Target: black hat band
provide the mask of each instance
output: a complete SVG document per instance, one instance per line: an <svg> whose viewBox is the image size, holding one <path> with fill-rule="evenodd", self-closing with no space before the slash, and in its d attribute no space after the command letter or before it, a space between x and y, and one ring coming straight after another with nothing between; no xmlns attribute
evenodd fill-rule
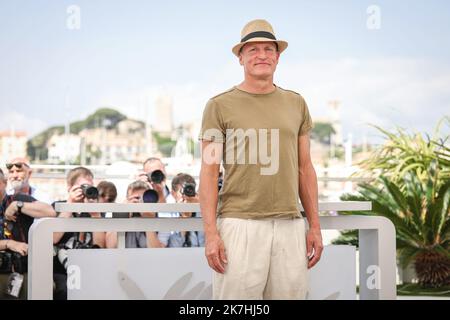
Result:
<svg viewBox="0 0 450 320"><path fill-rule="evenodd" d="M250 33L243 38L241 39L241 43L249 40L250 39L259 37L268 38L274 40L276 40L276 38L272 33L264 31L258 31Z"/></svg>

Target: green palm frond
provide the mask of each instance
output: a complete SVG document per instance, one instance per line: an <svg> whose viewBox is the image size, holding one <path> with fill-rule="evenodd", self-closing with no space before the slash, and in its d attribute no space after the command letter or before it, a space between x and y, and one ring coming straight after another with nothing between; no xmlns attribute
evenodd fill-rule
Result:
<svg viewBox="0 0 450 320"><path fill-rule="evenodd" d="M414 171L422 182L427 181L427 169L433 160L437 160L439 169L438 176L439 180L450 178L450 150L448 142L449 136L442 133L450 127L450 117L443 117L436 126L432 136L420 134L416 132L410 134L401 128L397 128L395 132L390 132L376 125L371 126L381 132L385 139L385 143L374 150L370 157L357 164L363 169L351 176L368 176L377 177L383 175L390 178L394 182L401 182L405 174L410 171ZM403 190L403 186L399 184L400 189Z"/></svg>
<svg viewBox="0 0 450 320"><path fill-rule="evenodd" d="M361 170L352 176L360 176L372 178L370 182L358 184L358 194L346 194L340 197L342 201L372 201L372 211L340 212L342 214L377 215L386 217L392 221L395 226L399 261L404 267L413 261L420 283L424 285L448 285L450 276L450 199L450 159L449 134L442 136L442 126L450 127L450 117L444 117L437 125L432 136L416 133L410 134L398 127L396 132L390 132L382 128L375 126L384 136L386 140L384 144L374 150L368 158L359 163ZM346 233L338 239L338 243L353 242L358 238L356 234Z"/></svg>

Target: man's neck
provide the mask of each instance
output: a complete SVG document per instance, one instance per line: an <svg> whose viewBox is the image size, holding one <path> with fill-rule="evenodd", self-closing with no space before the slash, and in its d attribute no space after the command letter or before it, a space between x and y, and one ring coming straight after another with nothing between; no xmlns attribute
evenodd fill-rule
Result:
<svg viewBox="0 0 450 320"><path fill-rule="evenodd" d="M15 193L19 193L30 194L31 192L30 193L31 189L29 185L27 186L25 186L17 192Z"/></svg>
<svg viewBox="0 0 450 320"><path fill-rule="evenodd" d="M248 77L246 77L246 78L242 83L238 85L238 88L242 90L250 93L259 94L265 94L273 92L275 90L275 86L273 82L273 78L261 79L255 79Z"/></svg>

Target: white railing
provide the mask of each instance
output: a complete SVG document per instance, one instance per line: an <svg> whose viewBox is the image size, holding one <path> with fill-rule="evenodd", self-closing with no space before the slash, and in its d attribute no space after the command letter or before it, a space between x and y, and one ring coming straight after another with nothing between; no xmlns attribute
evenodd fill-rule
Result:
<svg viewBox="0 0 450 320"><path fill-rule="evenodd" d="M199 231L203 230L201 218L180 219L176 218L152 218L108 219L86 219L42 218L35 221L30 229L29 238L29 258L28 299L52 299L53 237L53 232L82 232L111 231L120 232L157 231ZM391 221L383 216L320 216L322 230L333 229L337 230L354 229L359 229L359 241L360 299L396 299L396 244L395 229ZM200 212L200 204L78 204L58 203L55 208L59 212L191 212ZM348 211L371 210L371 202L359 202L347 201L345 202L319 202L319 211Z"/></svg>

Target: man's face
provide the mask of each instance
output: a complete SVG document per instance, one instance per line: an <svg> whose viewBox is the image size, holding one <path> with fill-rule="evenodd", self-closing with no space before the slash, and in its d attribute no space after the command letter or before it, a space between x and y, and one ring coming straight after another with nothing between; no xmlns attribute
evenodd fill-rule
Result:
<svg viewBox="0 0 450 320"><path fill-rule="evenodd" d="M241 51L239 58L240 64L243 65L245 74L258 79L265 79L273 76L277 66L279 58L279 53L276 48L276 44L273 42L251 42L244 45Z"/></svg>
<svg viewBox="0 0 450 320"><path fill-rule="evenodd" d="M20 161L13 161L11 162L12 166L8 170L8 181L10 185L14 190L18 191L24 188L25 187L29 186L29 179L31 175L32 172L30 167L25 163Z"/></svg>
<svg viewBox="0 0 450 320"><path fill-rule="evenodd" d="M156 161L156 160L154 161L150 161L145 164L144 168L144 172L148 173L147 174L152 172L156 170L160 170L166 175L165 167L163 163L160 161Z"/></svg>
<svg viewBox="0 0 450 320"><path fill-rule="evenodd" d="M174 190L173 188L171 192L171 193L176 202L178 203L182 202L183 198L181 191L182 191L182 186L180 185L176 185Z"/></svg>
<svg viewBox="0 0 450 320"><path fill-rule="evenodd" d="M77 178L73 186L68 186L68 190L69 190L74 186L80 187L81 185L86 184L92 186L94 185L94 182L92 177L88 176L81 176ZM84 202L97 202L97 200L87 199L85 196L84 198Z"/></svg>
<svg viewBox="0 0 450 320"><path fill-rule="evenodd" d="M127 197L127 203L140 203L143 195L145 191L144 189L138 189L136 190L132 190L128 192Z"/></svg>
<svg viewBox="0 0 450 320"><path fill-rule="evenodd" d="M112 200L110 196L108 195L110 194L102 194L104 195L99 195L98 200L99 203L110 203L115 202L110 200Z"/></svg>

